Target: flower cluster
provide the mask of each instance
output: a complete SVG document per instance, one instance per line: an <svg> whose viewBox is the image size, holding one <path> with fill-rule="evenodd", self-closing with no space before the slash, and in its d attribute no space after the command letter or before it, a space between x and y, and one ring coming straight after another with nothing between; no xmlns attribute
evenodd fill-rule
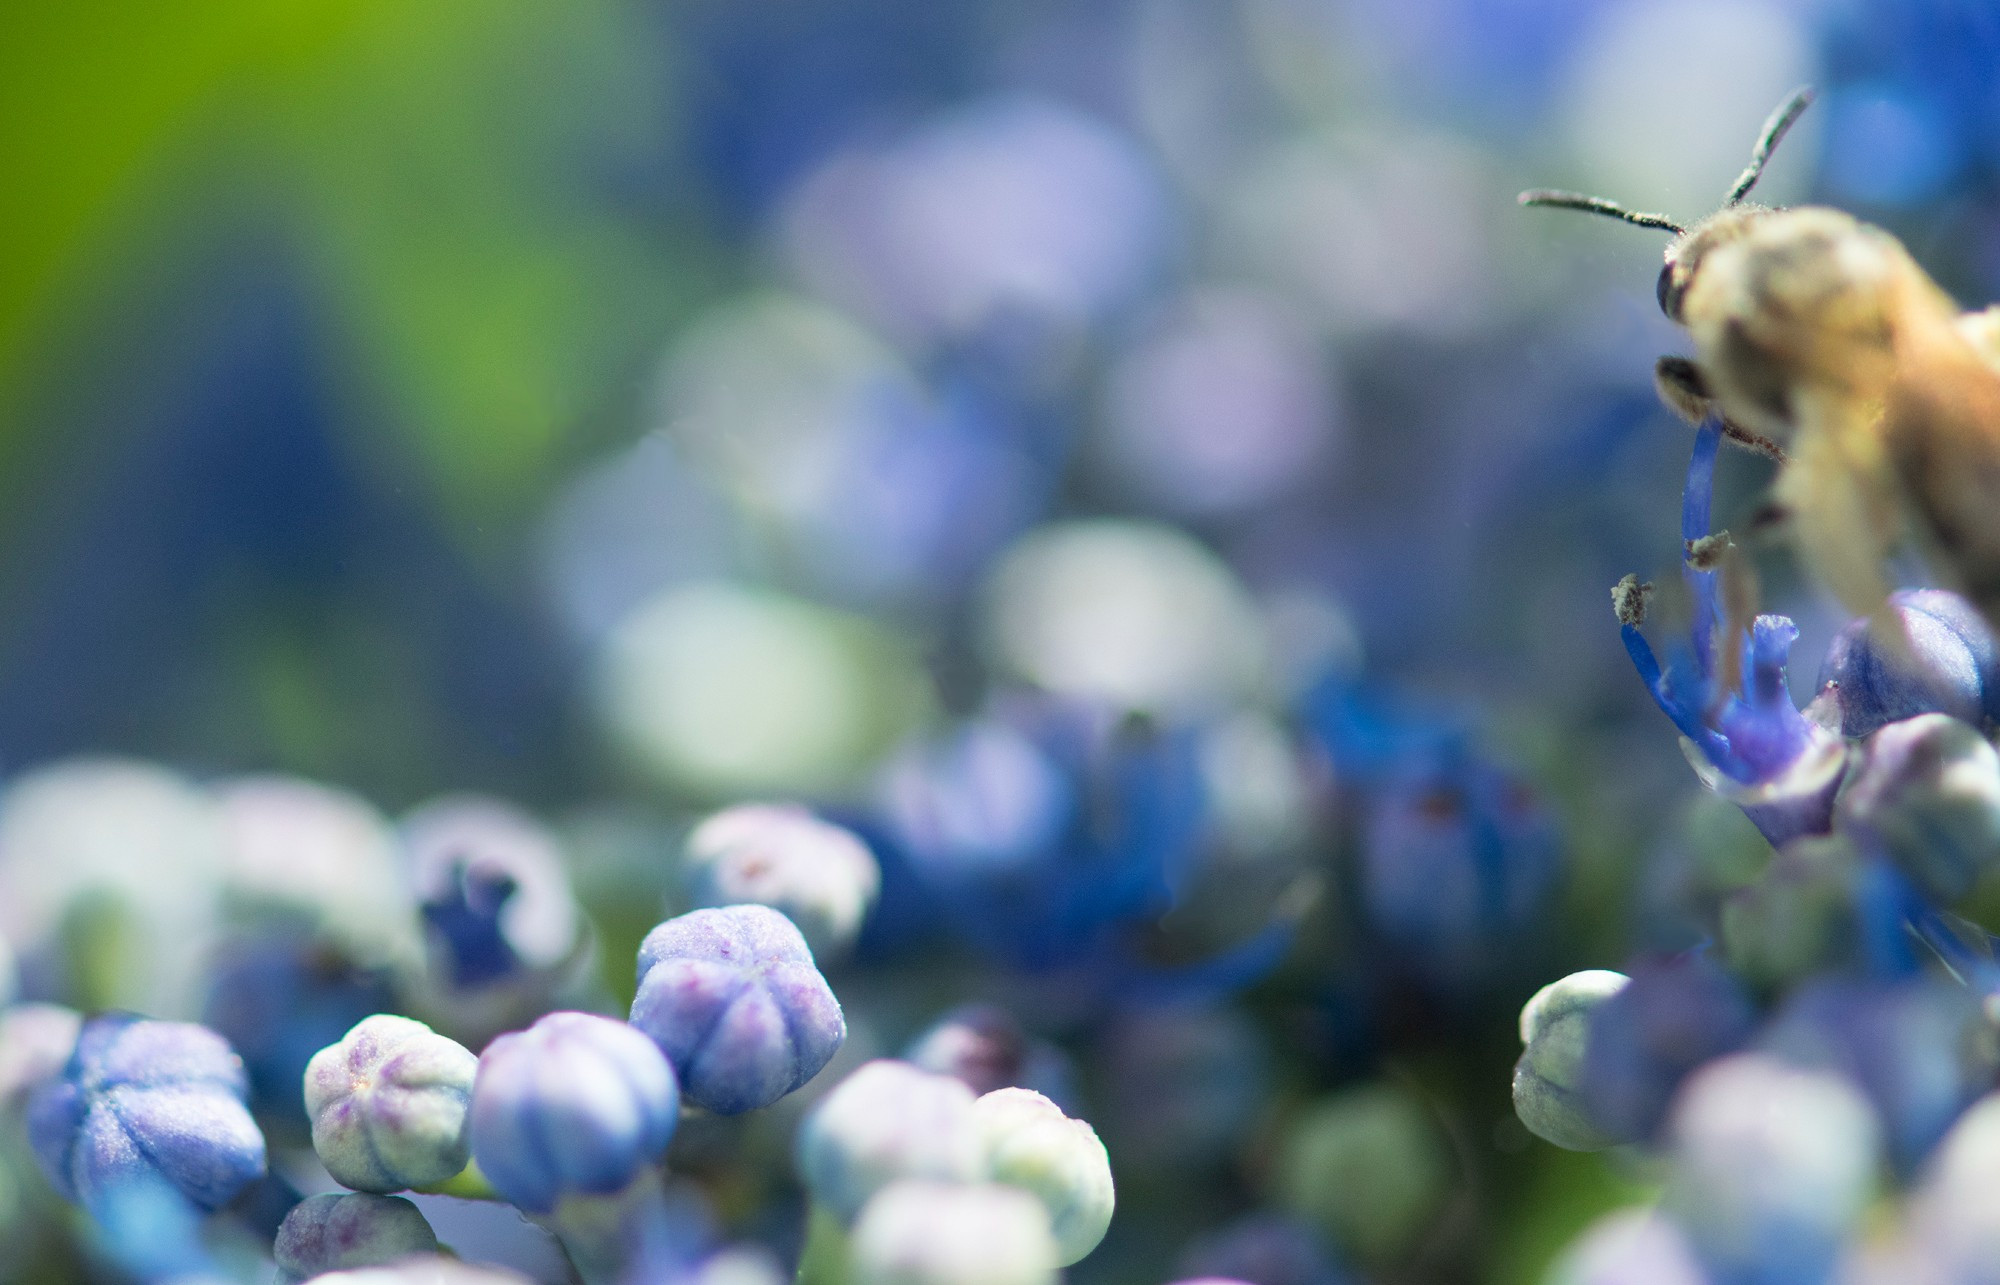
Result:
<svg viewBox="0 0 2000 1285"><path fill-rule="evenodd" d="M1744 571L1708 526L1720 430L1713 422L1698 430L1682 514L1693 633L1664 668L1641 632L1645 588L1629 577L1614 596L1627 649L1706 787L1738 806L1774 848L1761 868L1696 907L1708 936L1689 950L1640 958L1627 972L1580 971L1544 987L1522 1011L1513 1101L1522 1124L1556 1145L1584 1151L1629 1144L1658 1159L1665 1189L1656 1210L1612 1215L1572 1249L1561 1280L1610 1283L1642 1269L1650 1279L1696 1282L1975 1279L1990 1220L1966 1194L1990 1151L2000 1058L1994 938L1978 924L2000 867L2000 757L1989 740L1996 646L1985 621L1958 597L1936 589L1897 592L1880 619L1852 623L1832 640L1813 700L1801 711L1789 694L1784 665L1798 628L1781 615L1743 619ZM1892 1231L1871 1231L1865 1220L1884 1179L1902 1197Z"/></svg>

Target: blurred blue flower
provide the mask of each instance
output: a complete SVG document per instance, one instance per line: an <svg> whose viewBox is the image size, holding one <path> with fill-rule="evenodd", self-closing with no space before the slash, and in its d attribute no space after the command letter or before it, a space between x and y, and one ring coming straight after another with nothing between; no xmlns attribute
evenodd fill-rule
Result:
<svg viewBox="0 0 2000 1285"><path fill-rule="evenodd" d="M638 954L638 989L630 1011L632 1025L656 1041L675 1068L686 1100L718 1114L735 1114L769 1105L809 1081L838 1050L847 1032L840 1006L817 967L801 933L788 918L767 906L750 904L697 910L663 923L647 935Z"/></svg>
<svg viewBox="0 0 2000 1285"><path fill-rule="evenodd" d="M213 1211L265 1172L265 1141L244 1104L249 1085L241 1060L220 1036L198 1025L108 1014L86 1022L63 1074L37 1088L29 1107L30 1136L38 1162L58 1191L102 1216L106 1201L163 1182L198 1207Z"/></svg>
<svg viewBox="0 0 2000 1285"><path fill-rule="evenodd" d="M396 1007L394 988L388 975L360 967L334 948L294 938L261 936L225 942L214 959L209 992L202 1014L204 1024L223 1035L241 1055L249 1078L252 1105L261 1113L295 1117L303 1108L302 1085L307 1063L321 1049L333 1043L364 1018Z"/></svg>
<svg viewBox="0 0 2000 1285"><path fill-rule="evenodd" d="M1841 630L1830 645L1819 674L1819 701L1836 713L1842 735L1863 739L1886 724L1924 713L1941 713L1978 727L2000 718L2000 651L1982 616L1961 596L1939 589L1898 590L1890 596L1890 607L1906 634L1910 655L1877 640L1867 620L1856 620Z"/></svg>
<svg viewBox="0 0 2000 1285"><path fill-rule="evenodd" d="M315 1151L334 1179L353 1189L381 1194L442 1183L460 1173L468 1159L467 1112L479 1062L467 1049L412 1019L381 1013L359 1023L337 1042L315 1053L304 1075L304 1095Z"/></svg>
<svg viewBox="0 0 2000 1285"><path fill-rule="evenodd" d="M663 1152L678 1122L679 1093L672 1068L650 1038L624 1023L584 1013L558 1012L543 1017L526 1030L497 1038L482 1052L473 1089L470 1121L472 1154L482 1173L508 1201L530 1212L547 1213L567 1194L608 1194L622 1189Z"/></svg>
<svg viewBox="0 0 2000 1285"><path fill-rule="evenodd" d="M1638 627L1644 616L1644 588L1631 576L1614 593L1624 645L1657 704L1693 748L1689 758L1706 785L1736 802L1774 845L1781 846L1796 835L1826 832L1845 760L1841 739L1802 715L1790 698L1785 671L1790 649L1799 631L1786 616L1758 615L1741 645L1738 687L1725 691L1720 684L1731 669L1716 653L1716 645L1738 646L1717 631L1724 618L1718 572L1696 553L1708 539L1716 458L1722 434L1713 418L1698 430L1688 472L1682 512L1682 535L1688 549L1682 572L1695 605L1687 646L1664 671Z"/></svg>
<svg viewBox="0 0 2000 1285"><path fill-rule="evenodd" d="M1258 1285L1345 1285L1350 1278L1341 1269L1319 1235L1303 1222L1283 1214L1254 1213L1194 1239L1181 1254L1175 1271L1193 1279L1181 1285L1240 1280Z"/></svg>
<svg viewBox="0 0 2000 1285"><path fill-rule="evenodd" d="M1618 1143L1654 1138L1665 1118L1670 1101L1688 1073L1713 1058L1744 1046L1752 1034L1756 1013L1736 982L1704 954L1686 954L1669 958L1642 960L1630 970L1630 982L1590 1011L1579 1087L1587 1115L1603 1135Z"/></svg>
<svg viewBox="0 0 2000 1285"><path fill-rule="evenodd" d="M1019 968L1047 968L1116 955L1119 930L1165 912L1185 878L1203 831L1205 805L1194 744L1187 734L1137 723L1117 724L1099 712L1054 703L1012 708L962 725L942 739L910 747L889 766L881 784L879 824L916 879L960 937Z"/></svg>
<svg viewBox="0 0 2000 1285"><path fill-rule="evenodd" d="M408 858L443 980L453 989L476 990L506 979L519 970L549 970L566 962L577 948L584 926L571 894L558 841L530 816L502 800L466 795L438 799L413 811L400 822L399 837Z"/></svg>

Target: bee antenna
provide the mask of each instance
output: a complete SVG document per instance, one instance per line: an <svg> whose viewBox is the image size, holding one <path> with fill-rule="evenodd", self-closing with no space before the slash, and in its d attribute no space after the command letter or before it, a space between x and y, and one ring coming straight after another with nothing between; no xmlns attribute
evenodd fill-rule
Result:
<svg viewBox="0 0 2000 1285"><path fill-rule="evenodd" d="M1725 208L1740 203L1759 179L1774 149L1815 98L1815 91L1809 86L1802 86L1796 90L1767 118L1752 152L1751 160L1736 181L1724 203Z"/></svg>
<svg viewBox="0 0 2000 1285"><path fill-rule="evenodd" d="M1664 230L1679 235L1686 231L1683 226L1660 214L1632 211L1608 199L1560 190L1536 189L1520 193L1517 200L1520 205L1574 209L1606 216L1639 226Z"/></svg>

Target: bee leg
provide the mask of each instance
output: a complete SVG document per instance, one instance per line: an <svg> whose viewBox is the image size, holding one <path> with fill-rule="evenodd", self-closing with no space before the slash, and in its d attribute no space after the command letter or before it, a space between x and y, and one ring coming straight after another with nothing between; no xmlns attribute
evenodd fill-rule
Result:
<svg viewBox="0 0 2000 1285"><path fill-rule="evenodd" d="M1690 359L1674 356L1663 356L1656 362L1655 373L1656 388L1663 402L1678 415L1690 423L1698 425L1708 418L1713 406L1713 399L1704 376L1697 365Z"/></svg>
<svg viewBox="0 0 2000 1285"><path fill-rule="evenodd" d="M1666 356L1659 359L1655 368L1656 389L1667 406L1690 423L1699 424L1716 412L1715 400L1699 367L1692 361L1684 357ZM1737 444L1783 464L1787 454L1776 441L1741 426L1726 416L1720 416L1720 424L1724 436Z"/></svg>

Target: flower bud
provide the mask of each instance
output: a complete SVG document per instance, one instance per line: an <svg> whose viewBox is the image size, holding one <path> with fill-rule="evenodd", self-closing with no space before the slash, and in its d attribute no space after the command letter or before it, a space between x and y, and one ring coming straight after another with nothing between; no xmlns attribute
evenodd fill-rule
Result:
<svg viewBox="0 0 2000 1285"><path fill-rule="evenodd" d="M508 803L476 796L454 796L427 803L404 818L399 829L430 936L436 968L453 990L473 990L507 980L520 971L549 971L569 961L584 929L556 839L531 817Z"/></svg>
<svg viewBox="0 0 2000 1285"><path fill-rule="evenodd" d="M828 1092L802 1124L798 1136L797 1165L811 1197L845 1221L853 1220L876 1191L899 1179L912 1178L969 1183L984 1177L986 1162L971 1092L955 1078L928 1073L901 1061L879 1060L864 1064Z"/></svg>
<svg viewBox="0 0 2000 1285"><path fill-rule="evenodd" d="M879 891L881 873L872 852L850 831L817 818L801 806L741 805L714 814L694 829L684 847L683 872L694 904L708 908L753 903L777 909L793 921L816 956L827 958L846 953Z"/></svg>
<svg viewBox="0 0 2000 1285"><path fill-rule="evenodd" d="M305 1074L305 1099L316 1152L334 1179L355 1190L378 1193L433 1186L461 1172L468 1158L467 1111L479 1062L468 1050L413 1019L384 1014L367 1018L311 1059Z"/></svg>
<svg viewBox="0 0 2000 1285"><path fill-rule="evenodd" d="M672 1069L651 1039L626 1024L585 1013L561 1012L546 1015L526 1031L497 1037L481 1055L472 1094L471 1135L473 1157L488 1180L509 1202L533 1213L548 1213L563 1196L574 1193L604 1194L619 1191L664 1150L677 1124L679 1095Z"/></svg>
<svg viewBox="0 0 2000 1285"><path fill-rule="evenodd" d="M1058 1266L1072 1266L1096 1248L1109 1226L1115 1201L1111 1169L1104 1146L1088 1123L1067 1117L1057 1105L1040 1094L1023 1088L1002 1088L976 1099L973 1110L983 1141L991 1180L1025 1189L1043 1202L1058 1246Z"/></svg>
<svg viewBox="0 0 2000 1285"><path fill-rule="evenodd" d="M1408 1250L1432 1219L1451 1181L1450 1161L1426 1108L1399 1089L1386 1085L1372 1085L1337 1093L1310 1106L1288 1131L1277 1178L1282 1200L1295 1212L1321 1226L1337 1245L1369 1261L1391 1259Z"/></svg>
<svg viewBox="0 0 2000 1285"><path fill-rule="evenodd" d="M1785 846L1757 880L1729 895L1719 906L1722 954L1734 972L1756 990L1782 988L1812 975L1858 963L1865 941L1861 901L1864 895L1862 859L1848 835L1800 837Z"/></svg>
<svg viewBox="0 0 2000 1285"><path fill-rule="evenodd" d="M1935 1280L1978 1280L1990 1274L1992 1264L2000 1260L2000 1207L1992 1196L2000 1187L2000 1094L1988 1094L1961 1116L1934 1152L1923 1181L1910 1203L1910 1238L1936 1266Z"/></svg>
<svg viewBox="0 0 2000 1285"><path fill-rule="evenodd" d="M428 1221L414 1204L402 1198L350 1192L311 1196L292 1209L277 1232L272 1253L280 1269L300 1281L326 1273L389 1264L413 1255L437 1253L438 1241Z"/></svg>
<svg viewBox="0 0 2000 1285"><path fill-rule="evenodd" d="M1072 1071L1063 1052L1051 1044L1029 1037L1006 1009L986 1004L966 1004L947 1013L912 1042L904 1058L925 1070L950 1075L964 1082L977 1096L1008 1087L1031 1088L1061 1105L1073 1099Z"/></svg>
<svg viewBox="0 0 2000 1285"><path fill-rule="evenodd" d="M1886 725L1869 738L1838 802L1836 823L1867 848L1894 862L1918 887L1939 900L1951 903L1965 896L2000 859L2000 754L1971 726L1940 714L1928 714Z"/></svg>
<svg viewBox="0 0 2000 1285"><path fill-rule="evenodd" d="M1877 638L1868 619L1856 620L1841 630L1830 645L1819 675L1820 703L1838 713L1840 733L1851 738L1864 738L1887 724L1927 713L1940 713L1979 727L1992 718L2000 701L2000 663L1993 636L1976 609L1956 594L1936 589L1901 590L1890 596L1890 608L1901 622L1906 641L1887 645Z"/></svg>
<svg viewBox="0 0 2000 1285"><path fill-rule="evenodd" d="M853 1278L874 1285L1053 1285L1058 1279L1057 1250L1043 1205L1031 1195L1009 1186L903 1180L887 1186L871 1198L856 1221L851 1246Z"/></svg>
<svg viewBox="0 0 2000 1285"><path fill-rule="evenodd" d="M1671 1168L1664 1204L1701 1261L1719 1280L1824 1280L1871 1195L1877 1161L1877 1122L1864 1098L1842 1077L1792 1068L1767 1056L1744 1054L1718 1060L1690 1077L1673 1110Z"/></svg>
<svg viewBox="0 0 2000 1285"><path fill-rule="evenodd" d="M759 904L697 910L657 926L645 939L638 954L638 988L631 1010L631 1023L654 1039L675 1067L689 1101L718 1114L735 1114L768 1105L811 1080L839 1048L847 1033L840 1006L817 967L800 931L781 913Z"/></svg>
<svg viewBox="0 0 2000 1285"><path fill-rule="evenodd" d="M1536 1135L1570 1150L1599 1150L1615 1142L1591 1121L1579 1092L1591 1013L1628 983L1626 975L1606 970L1588 970L1567 976L1540 989L1523 1008L1519 1024L1524 1050L1516 1064L1513 1080L1513 1100L1519 1120Z"/></svg>
<svg viewBox="0 0 2000 1285"><path fill-rule="evenodd" d="M64 1196L95 1210L118 1189L148 1188L161 1180L199 1207L217 1209L265 1171L265 1140L244 1104L248 1086L241 1061L220 1036L195 1024L146 1020L126 1015L106 1015L85 1022L63 1074L40 1085L29 1104L30 1140L43 1171Z"/></svg>
<svg viewBox="0 0 2000 1285"><path fill-rule="evenodd" d="M511 1271L482 1265L476 1266L442 1254L406 1258L388 1265L333 1272L313 1278L314 1285L530 1285L526 1278Z"/></svg>

